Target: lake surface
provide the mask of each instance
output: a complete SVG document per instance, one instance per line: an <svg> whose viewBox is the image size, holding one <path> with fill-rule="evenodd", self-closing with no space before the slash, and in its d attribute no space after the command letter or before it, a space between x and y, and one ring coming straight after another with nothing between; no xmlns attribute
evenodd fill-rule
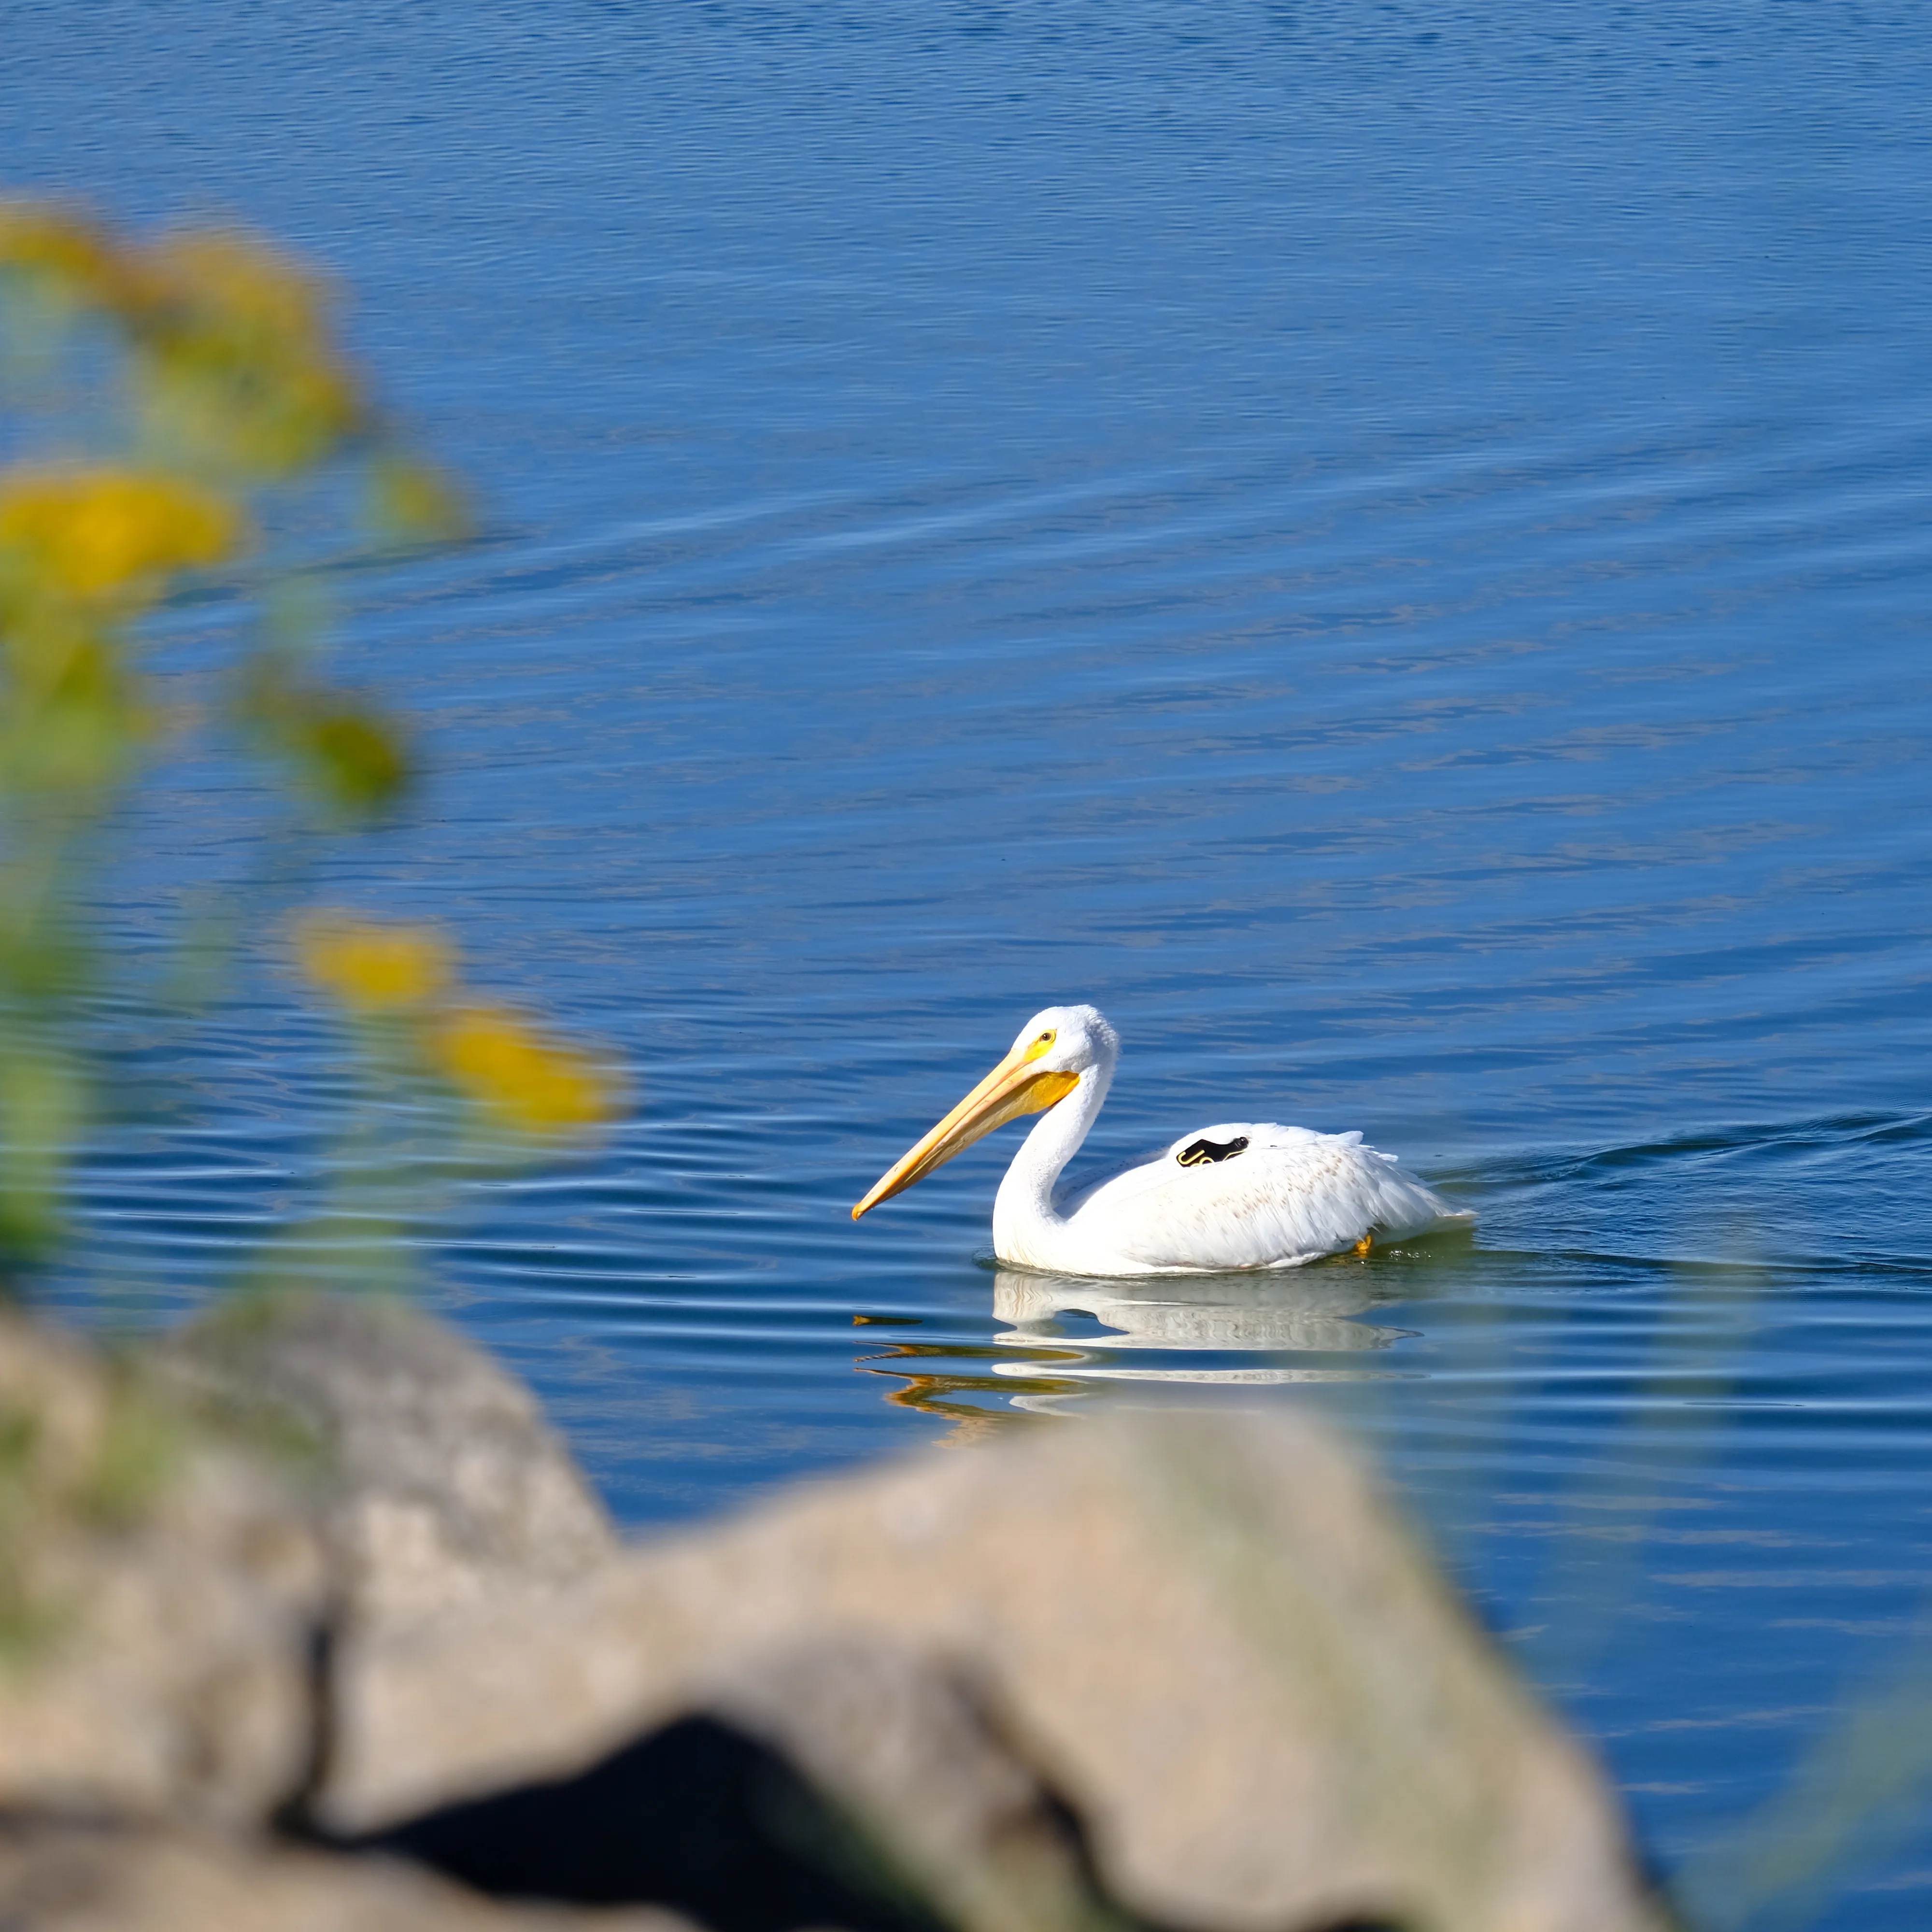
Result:
<svg viewBox="0 0 1932 1932"><path fill-rule="evenodd" d="M1365 1432L1491 1621L1606 1755L1652 1854L1716 1925L1916 1928L1932 1916L1932 1828L1910 1770L1932 1677L1932 1028L1931 19L1917 5L1771 0L1681 5L738 3L6 8L0 154L14 185L83 192L123 214L234 214L295 242L353 287L357 341L405 419L475 484L485 526L473 545L341 586L343 663L415 715L435 773L408 824L319 854L289 896L448 921L482 982L613 1045L634 1072L637 1111L594 1152L422 1222L441 1306L533 1376L624 1520L643 1526L731 1504L806 1472L1144 1402L1317 1403ZM1074 1288L996 1272L985 1258L1002 1135L855 1228L849 1205L1050 1000L1103 1007L1126 1054L1090 1153L1119 1156L1229 1117L1360 1128L1483 1217L1477 1236L1269 1280ZM202 1036L140 1032L134 1059L185 1084L89 1160L86 1251L62 1293L163 1317L193 1304L262 1231L304 1211L344 1090L340 1048L266 944L244 989ZM142 800L110 920L152 947L194 886L263 862L256 778L210 755ZM1792 1789L1773 1837L1803 1873L1832 1850L1826 1775L1888 1803L1810 1888L1724 1847ZM204 603L163 622L159 664L184 680L220 648L231 614ZM1846 1707L1872 1696L1912 1720L1901 1750L1844 1738Z"/></svg>

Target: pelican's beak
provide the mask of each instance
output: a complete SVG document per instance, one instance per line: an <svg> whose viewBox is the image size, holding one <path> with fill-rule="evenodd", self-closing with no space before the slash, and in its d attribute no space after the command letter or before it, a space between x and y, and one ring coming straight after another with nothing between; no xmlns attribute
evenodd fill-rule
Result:
<svg viewBox="0 0 1932 1932"><path fill-rule="evenodd" d="M1016 1048L881 1178L851 1212L855 1221L880 1202L904 1190L1003 1124L1023 1115L1046 1110L1069 1094L1078 1084L1078 1074L1042 1070L1035 1064L1025 1048Z"/></svg>

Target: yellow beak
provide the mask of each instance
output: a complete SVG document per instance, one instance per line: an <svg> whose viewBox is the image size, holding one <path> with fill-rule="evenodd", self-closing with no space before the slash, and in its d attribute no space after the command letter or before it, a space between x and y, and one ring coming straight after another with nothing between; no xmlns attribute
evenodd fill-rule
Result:
<svg viewBox="0 0 1932 1932"><path fill-rule="evenodd" d="M907 1189L1002 1124L1025 1114L1044 1111L1064 1098L1078 1084L1078 1074L1038 1069L1024 1049L1015 1049L880 1179L851 1212L855 1222L878 1204Z"/></svg>

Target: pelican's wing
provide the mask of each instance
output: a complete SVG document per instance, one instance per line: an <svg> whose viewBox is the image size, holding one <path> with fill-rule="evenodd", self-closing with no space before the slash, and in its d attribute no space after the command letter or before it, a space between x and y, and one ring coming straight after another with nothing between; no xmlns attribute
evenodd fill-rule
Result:
<svg viewBox="0 0 1932 1932"><path fill-rule="evenodd" d="M1128 1262L1150 1268L1214 1270L1292 1265L1350 1249L1366 1235L1394 1240L1474 1221L1474 1215L1458 1213L1389 1156L1363 1144L1360 1133L1330 1135L1273 1124L1220 1124L1184 1137L1152 1160L1095 1184L1065 1204L1069 1219Z"/></svg>

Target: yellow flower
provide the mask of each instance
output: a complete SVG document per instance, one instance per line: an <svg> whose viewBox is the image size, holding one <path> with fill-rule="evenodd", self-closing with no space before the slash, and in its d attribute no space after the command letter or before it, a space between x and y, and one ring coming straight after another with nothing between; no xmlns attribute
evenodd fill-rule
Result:
<svg viewBox="0 0 1932 1932"><path fill-rule="evenodd" d="M207 489L163 474L118 470L22 471L0 481L0 551L10 550L31 579L70 598L94 599L188 568L208 566L235 554L243 536L241 513L228 499Z"/></svg>
<svg viewBox="0 0 1932 1932"><path fill-rule="evenodd" d="M478 1006L454 1010L444 1019L434 1037L434 1057L451 1081L500 1122L526 1132L544 1133L586 1126L609 1118L615 1100L610 1084L587 1056L546 1037L517 1015L502 1008Z"/></svg>
<svg viewBox="0 0 1932 1932"><path fill-rule="evenodd" d="M58 300L71 306L101 309L128 323L138 323L157 299L153 279L139 250L126 246L76 208L57 201L0 200L0 272L10 272L54 293Z"/></svg>
<svg viewBox="0 0 1932 1932"><path fill-rule="evenodd" d="M321 914L302 922L296 934L298 956L307 976L352 1010L374 1013L421 1006L440 994L451 982L451 952L448 943L428 928L362 921Z"/></svg>
<svg viewBox="0 0 1932 1932"><path fill-rule="evenodd" d="M143 263L158 286L172 297L180 320L192 319L202 327L217 326L230 339L249 339L272 346L280 353L326 351L328 288L322 278L272 244L240 231L208 230L180 232L160 238L144 252Z"/></svg>
<svg viewBox="0 0 1932 1932"><path fill-rule="evenodd" d="M118 269L113 253L97 228L79 214L50 202L0 201L0 267L46 276L76 290L94 290L110 285Z"/></svg>
<svg viewBox="0 0 1932 1932"><path fill-rule="evenodd" d="M278 478L320 462L358 430L370 427L367 404L332 342L326 286L278 251L242 233L202 231L164 238L139 257L151 292L146 308L131 320L145 374L143 408L150 430L168 446L193 451L230 470Z"/></svg>

